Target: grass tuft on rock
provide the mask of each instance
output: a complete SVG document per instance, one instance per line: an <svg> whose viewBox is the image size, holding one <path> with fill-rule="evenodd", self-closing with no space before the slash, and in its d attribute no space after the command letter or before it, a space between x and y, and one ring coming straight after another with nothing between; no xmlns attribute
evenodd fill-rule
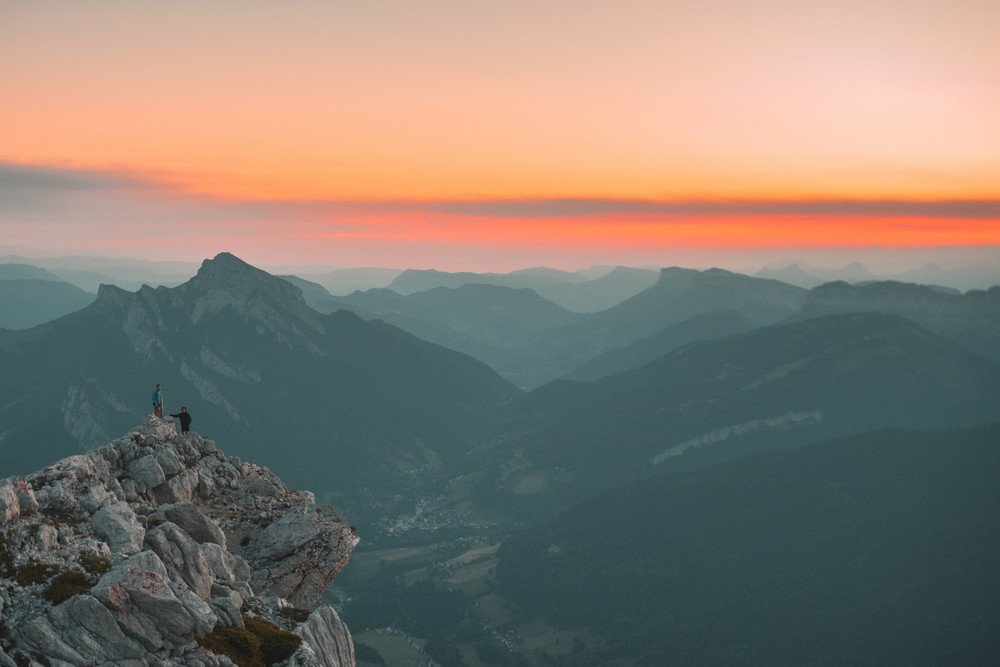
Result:
<svg viewBox="0 0 1000 667"><path fill-rule="evenodd" d="M297 624L305 622L310 617L310 611L291 607L284 607L280 609L279 614L284 618Z"/></svg>
<svg viewBox="0 0 1000 667"><path fill-rule="evenodd" d="M197 641L201 646L215 653L225 655L240 667L266 667L284 661L292 655L302 642L301 637L278 627L259 617L243 615L244 628L216 626L212 632Z"/></svg>
<svg viewBox="0 0 1000 667"><path fill-rule="evenodd" d="M87 552L81 552L79 561L84 570L93 575L101 575L109 571L111 567L110 560L106 557L97 553Z"/></svg>
<svg viewBox="0 0 1000 667"><path fill-rule="evenodd" d="M93 585L88 575L84 571L73 569L64 569L53 579L42 595L46 599L56 605L76 595L88 592Z"/></svg>

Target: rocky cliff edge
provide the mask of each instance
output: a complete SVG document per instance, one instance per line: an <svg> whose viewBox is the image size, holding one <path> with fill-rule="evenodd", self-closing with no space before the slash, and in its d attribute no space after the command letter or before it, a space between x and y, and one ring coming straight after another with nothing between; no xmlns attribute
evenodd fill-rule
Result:
<svg viewBox="0 0 1000 667"><path fill-rule="evenodd" d="M270 470L224 455L212 441L192 432L187 439L176 435L172 424L150 415L145 424L109 444L82 455L70 457L31 475L0 480L0 667L82 665L164 666L273 665L300 667L355 665L350 633L332 608L321 604L323 591L343 568L358 540L351 527L329 507L317 507L312 493L288 489Z"/></svg>

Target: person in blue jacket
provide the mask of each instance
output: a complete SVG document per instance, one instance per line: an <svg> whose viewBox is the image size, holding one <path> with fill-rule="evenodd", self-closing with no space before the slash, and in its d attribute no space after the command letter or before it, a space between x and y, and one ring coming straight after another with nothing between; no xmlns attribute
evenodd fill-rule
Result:
<svg viewBox="0 0 1000 667"><path fill-rule="evenodd" d="M155 416L162 419L163 415L162 406L162 400L161 385L157 383L151 397Z"/></svg>

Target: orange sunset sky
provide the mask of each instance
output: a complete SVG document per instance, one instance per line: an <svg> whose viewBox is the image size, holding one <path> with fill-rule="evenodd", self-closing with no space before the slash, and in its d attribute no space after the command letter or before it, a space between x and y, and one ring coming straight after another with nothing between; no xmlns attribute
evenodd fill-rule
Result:
<svg viewBox="0 0 1000 667"><path fill-rule="evenodd" d="M0 0L0 256L96 255L195 260L227 249L254 263L507 270L540 264L574 269L597 263L664 265L829 256L862 258L873 249L919 249L922 262L938 247L1000 248L1000 3L995 0L849 0L809 3L790 0L400 1L27 2Z"/></svg>

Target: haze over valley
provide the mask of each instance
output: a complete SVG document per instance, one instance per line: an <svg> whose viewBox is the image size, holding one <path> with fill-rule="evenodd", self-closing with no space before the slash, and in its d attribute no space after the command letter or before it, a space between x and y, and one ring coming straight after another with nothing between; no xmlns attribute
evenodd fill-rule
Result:
<svg viewBox="0 0 1000 667"><path fill-rule="evenodd" d="M196 431L217 440L231 454L267 466L293 485L310 490L354 523L362 543L327 594L355 635L359 664L427 659L446 665L813 663L980 660L996 651L997 600L990 590L1000 496L991 481L1000 470L1000 287L967 290L890 280L832 281L809 288L772 277L712 269L610 267L573 273L544 268L494 275L429 271L350 272L390 283L335 295L311 276L273 275L223 252L180 281L156 264L130 266L130 279L174 278L132 290L104 283L92 298L68 305L62 293L36 291L41 282L78 288L49 270L20 262L0 266L9 290L40 312L73 311L31 327L0 329L1 470L19 476L107 442L146 420L148 390L162 382L167 413L187 405ZM88 260L104 276L117 264Z"/></svg>

